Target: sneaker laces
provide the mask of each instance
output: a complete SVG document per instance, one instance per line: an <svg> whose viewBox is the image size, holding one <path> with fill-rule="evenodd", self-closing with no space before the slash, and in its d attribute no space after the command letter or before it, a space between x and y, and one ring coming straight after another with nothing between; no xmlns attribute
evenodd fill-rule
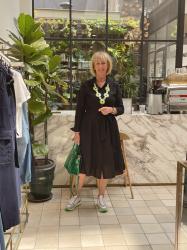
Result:
<svg viewBox="0 0 187 250"><path fill-rule="evenodd" d="M73 195L69 201L68 200L68 205L72 205L76 203L76 200L79 198L76 194L74 197Z"/></svg>

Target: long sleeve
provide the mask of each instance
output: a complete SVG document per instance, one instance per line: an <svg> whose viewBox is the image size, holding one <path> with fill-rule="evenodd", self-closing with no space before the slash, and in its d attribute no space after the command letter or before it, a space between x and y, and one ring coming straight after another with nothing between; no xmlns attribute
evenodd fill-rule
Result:
<svg viewBox="0 0 187 250"><path fill-rule="evenodd" d="M115 107L117 111L116 115L114 116L116 116L120 115L124 113L124 108L122 99L122 95L120 87L117 83L116 85L116 100Z"/></svg>
<svg viewBox="0 0 187 250"><path fill-rule="evenodd" d="M85 84L82 84L82 85L78 94L76 110L75 116L75 120L74 127L71 129L75 132L80 132L80 129L82 118L85 112L85 93L86 89L85 88Z"/></svg>

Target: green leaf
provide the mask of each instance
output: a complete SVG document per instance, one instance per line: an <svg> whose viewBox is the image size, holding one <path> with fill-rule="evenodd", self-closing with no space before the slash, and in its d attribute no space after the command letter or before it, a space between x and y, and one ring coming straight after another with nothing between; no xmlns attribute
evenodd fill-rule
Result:
<svg viewBox="0 0 187 250"><path fill-rule="evenodd" d="M46 156L48 154L49 150L48 151L48 146L44 144L39 144L33 143L35 144L32 144L33 153L34 157Z"/></svg>
<svg viewBox="0 0 187 250"><path fill-rule="evenodd" d="M54 85L46 84L45 82L45 85L48 91L52 94L56 94L56 86Z"/></svg>
<svg viewBox="0 0 187 250"><path fill-rule="evenodd" d="M43 72L40 70L34 70L33 75L35 77L39 78L42 83L45 83L45 72Z"/></svg>
<svg viewBox="0 0 187 250"><path fill-rule="evenodd" d="M30 45L38 51L39 49L39 51L42 50L40 51L44 50L44 49L49 47L49 46L46 42L42 36L41 38L31 44Z"/></svg>
<svg viewBox="0 0 187 250"><path fill-rule="evenodd" d="M42 28L40 27L35 31L30 33L29 41L28 42L32 43L36 41L42 37L44 36L44 32L40 29Z"/></svg>
<svg viewBox="0 0 187 250"><path fill-rule="evenodd" d="M50 48L49 46L48 48L46 48L40 51L39 54L39 55L43 55L52 56L52 52L53 53L51 49Z"/></svg>
<svg viewBox="0 0 187 250"><path fill-rule="evenodd" d="M45 103L44 103L40 101L34 100L36 99L31 98L28 103L29 111L34 114L37 115L41 114L46 112L46 108Z"/></svg>
<svg viewBox="0 0 187 250"><path fill-rule="evenodd" d="M34 70L32 66L29 64L25 63L25 70L30 74L32 74Z"/></svg>
<svg viewBox="0 0 187 250"><path fill-rule="evenodd" d="M15 35L13 32L9 31L10 35L9 33L9 37L16 43L17 41L21 41L21 38Z"/></svg>
<svg viewBox="0 0 187 250"><path fill-rule="evenodd" d="M25 60L25 62L29 62L31 59L36 53L35 47L34 49L31 45L26 44L22 44L22 50Z"/></svg>
<svg viewBox="0 0 187 250"><path fill-rule="evenodd" d="M19 15L18 22L18 31L22 37L24 41L24 43L30 44L36 41L44 36L44 33L42 29L40 24L35 22L33 18L29 15L23 13Z"/></svg>
<svg viewBox="0 0 187 250"><path fill-rule="evenodd" d="M34 60L29 63L34 66L45 65L47 66L47 62L45 61L38 60Z"/></svg>
<svg viewBox="0 0 187 250"><path fill-rule="evenodd" d="M34 80L30 80L24 79L24 83L25 82L27 86L32 87L36 86L41 83L39 82Z"/></svg>
<svg viewBox="0 0 187 250"><path fill-rule="evenodd" d="M34 126L44 122L50 117L51 117L52 114L50 110L48 109L46 113L40 115L34 119L32 123Z"/></svg>
<svg viewBox="0 0 187 250"><path fill-rule="evenodd" d="M52 73L56 70L57 67L59 67L61 61L61 57L57 55L56 55L52 57L51 58L49 62L49 72Z"/></svg>
<svg viewBox="0 0 187 250"><path fill-rule="evenodd" d="M20 34L24 37L22 38L24 38L29 35L29 34L34 26L34 22L33 18L29 15L23 13L22 12L18 18L18 26Z"/></svg>

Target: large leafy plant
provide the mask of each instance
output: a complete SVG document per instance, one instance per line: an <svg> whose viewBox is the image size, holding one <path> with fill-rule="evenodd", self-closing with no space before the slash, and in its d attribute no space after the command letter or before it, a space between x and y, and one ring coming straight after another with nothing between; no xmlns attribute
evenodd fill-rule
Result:
<svg viewBox="0 0 187 250"><path fill-rule="evenodd" d="M64 89L66 87L65 83L61 81L60 76L60 72L59 68L61 60L60 56L54 55L52 51L49 46L44 39L44 33L42 29L40 24L36 22L31 16L22 13L18 18L16 24L18 35L10 32L10 38L12 39L13 43L11 47L11 52L13 56L24 63L24 73L25 81L31 93L31 98L28 103L29 111L30 124L30 128L32 135L32 141L35 142L34 133L34 126L44 122L44 144L33 143L33 151L35 156L46 155L46 160L47 158L48 151L47 146L48 141L47 130L47 119L52 115L51 110L54 98L61 98L62 102L66 101L63 96L59 95L56 91L57 85L61 85Z"/></svg>
<svg viewBox="0 0 187 250"><path fill-rule="evenodd" d="M137 83L136 83L131 80L134 76L136 72L136 67L133 56L133 51L134 45L123 42L124 43L117 44L112 47L109 47L108 50L109 52L116 61L115 64L116 67L120 73L118 76L119 79L118 79L122 87L122 91L123 97L130 98L137 96L138 91L138 87Z"/></svg>

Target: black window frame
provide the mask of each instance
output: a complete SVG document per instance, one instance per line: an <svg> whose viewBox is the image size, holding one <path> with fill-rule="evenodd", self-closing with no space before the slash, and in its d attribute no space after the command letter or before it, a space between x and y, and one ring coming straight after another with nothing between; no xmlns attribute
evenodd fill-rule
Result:
<svg viewBox="0 0 187 250"><path fill-rule="evenodd" d="M178 5L177 26L177 34L176 39L156 40L158 39L148 39L143 36L145 31L144 26L145 0L141 0L142 4L142 12L140 22L141 35L141 39L113 39L109 38L108 33L109 29L109 13L108 8L109 0L105 0L106 2L106 30L105 39L93 38L80 38L72 36L72 0L69 0L69 20L70 26L69 33L70 31L69 42L69 51L70 63L69 67L70 75L69 81L70 87L70 109L73 109L72 101L73 97L72 78L72 43L75 41L81 42L82 41L104 41L107 49L109 41L124 42L124 41L128 42L130 41L140 43L140 49L142 53L140 55L141 66L140 69L140 75L139 98L139 103L144 102L146 97L145 95L143 79L144 75L144 55L143 51L145 42L146 44L153 42L158 43L156 42L176 43L176 55L175 68L179 68L182 67L183 49L184 26L185 8L185 0L178 0ZM62 38L46 38L47 41L62 41ZM35 3L34 5L35 0L32 0L32 15L34 18Z"/></svg>

